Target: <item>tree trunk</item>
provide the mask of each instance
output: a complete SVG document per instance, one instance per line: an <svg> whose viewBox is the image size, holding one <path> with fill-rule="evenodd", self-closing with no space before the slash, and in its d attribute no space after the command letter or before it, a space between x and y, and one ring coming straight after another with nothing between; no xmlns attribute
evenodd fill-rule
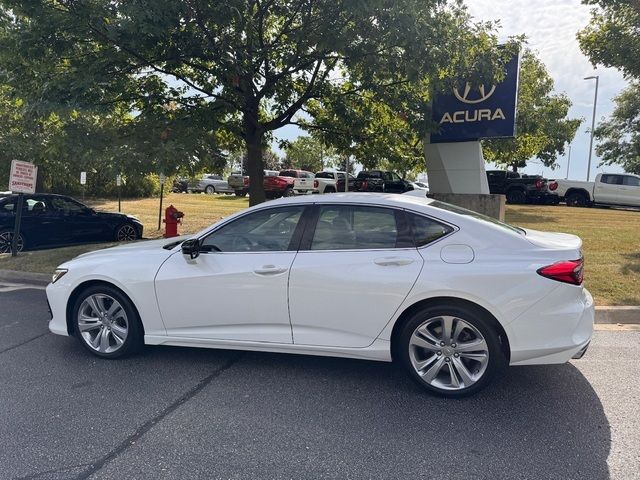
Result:
<svg viewBox="0 0 640 480"><path fill-rule="evenodd" d="M247 155L246 168L250 179L249 190L249 205L252 206L264 202L266 198L263 185L264 169L262 154L262 146L263 132L258 129L250 120L245 120L245 142L247 150Z"/></svg>
<svg viewBox="0 0 640 480"><path fill-rule="evenodd" d="M512 164L512 171L516 173L517 173L518 169L518 166L516 164Z"/></svg>

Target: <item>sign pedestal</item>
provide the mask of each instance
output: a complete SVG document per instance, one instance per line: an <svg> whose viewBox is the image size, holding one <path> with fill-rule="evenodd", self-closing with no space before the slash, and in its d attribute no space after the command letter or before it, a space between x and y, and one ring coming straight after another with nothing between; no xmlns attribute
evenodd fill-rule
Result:
<svg viewBox="0 0 640 480"><path fill-rule="evenodd" d="M434 144L425 143L424 151L429 181L430 193L459 194L490 194L489 190L481 146L479 141L439 143Z"/></svg>

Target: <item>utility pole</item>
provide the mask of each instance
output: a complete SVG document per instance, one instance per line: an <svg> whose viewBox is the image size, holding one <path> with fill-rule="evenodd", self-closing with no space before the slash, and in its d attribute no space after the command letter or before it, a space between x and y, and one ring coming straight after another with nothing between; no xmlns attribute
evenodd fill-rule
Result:
<svg viewBox="0 0 640 480"><path fill-rule="evenodd" d="M588 182L590 178L591 163L593 144L596 114L597 99L599 83L599 76L590 76L583 79L590 80L595 79L596 82L593 109L592 122L591 130L590 143L588 161L587 178Z"/></svg>
<svg viewBox="0 0 640 480"><path fill-rule="evenodd" d="M568 179L569 174L569 170L571 157L571 145L569 145L568 148L568 158L567 169L567 173L565 178Z"/></svg>

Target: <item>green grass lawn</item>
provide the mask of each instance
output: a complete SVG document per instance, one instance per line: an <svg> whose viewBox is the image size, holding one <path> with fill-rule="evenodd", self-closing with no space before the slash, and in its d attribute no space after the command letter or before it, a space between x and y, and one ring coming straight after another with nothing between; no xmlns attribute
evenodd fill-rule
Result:
<svg viewBox="0 0 640 480"><path fill-rule="evenodd" d="M597 208L570 208L560 204L559 206L508 206L506 211L507 221L515 225L539 230L566 232L582 237L585 260L585 282L588 289L593 293L598 305L640 305L640 212ZM237 198L233 196L190 194L169 194L165 200L164 207L171 204L185 213L184 223L179 226L179 233L194 233L224 217L248 206L248 198ZM25 271L50 273L61 263L84 252L113 245L113 242L69 247L24 253L15 258L0 254L0 268ZM145 238L158 238L162 236L164 226L158 231L158 198L135 200L122 201L122 211L137 216L145 225ZM94 200L87 202L94 208L107 211L117 211L117 200Z"/></svg>

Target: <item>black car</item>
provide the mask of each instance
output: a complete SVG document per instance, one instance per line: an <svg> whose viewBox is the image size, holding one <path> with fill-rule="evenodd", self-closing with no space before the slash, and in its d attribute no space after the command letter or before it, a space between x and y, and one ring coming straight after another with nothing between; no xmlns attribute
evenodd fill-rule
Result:
<svg viewBox="0 0 640 480"><path fill-rule="evenodd" d="M349 191L356 192L375 192L398 193L404 193L414 189L410 182L408 182L392 171L370 170L372 171L360 171L355 179L349 179ZM336 184L336 190L339 192L344 191L344 179L339 179Z"/></svg>
<svg viewBox="0 0 640 480"><path fill-rule="evenodd" d="M486 172L490 194L504 194L508 203L513 204L538 203L547 204L555 204L559 203L559 197L548 189L548 180L538 175L521 175L516 172L501 170L491 170Z"/></svg>
<svg viewBox="0 0 640 480"><path fill-rule="evenodd" d="M100 241L129 241L142 238L143 224L134 217L118 213L98 212L67 196L51 194L24 194L20 235L18 242L18 249L34 249L51 246L85 243ZM0 198L0 253L10 253L14 227L15 217L18 195L9 195Z"/></svg>

